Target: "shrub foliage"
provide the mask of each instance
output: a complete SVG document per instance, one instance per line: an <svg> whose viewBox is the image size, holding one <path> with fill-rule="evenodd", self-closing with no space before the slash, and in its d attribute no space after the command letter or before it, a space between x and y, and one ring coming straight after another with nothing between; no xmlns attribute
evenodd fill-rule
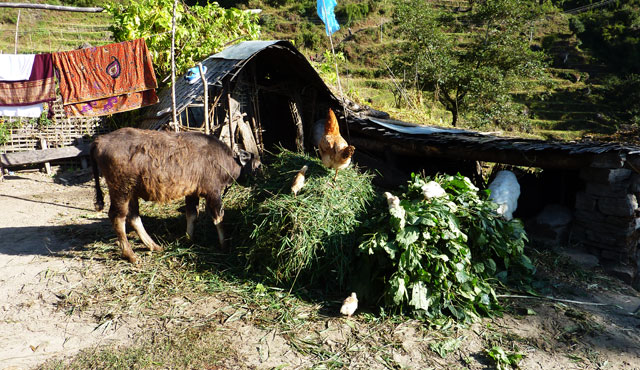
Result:
<svg viewBox="0 0 640 370"><path fill-rule="evenodd" d="M177 74L181 74L209 55L220 51L229 43L236 39L249 40L258 38L260 31L257 16L234 8L224 9L215 2L207 3L203 6L195 5L190 7L179 1L176 9L175 56ZM171 37L173 4L173 0L154 0L130 1L114 2L106 6L106 10L113 16L112 32L116 41L125 41L144 37L151 54L156 72L162 78L171 72Z"/></svg>

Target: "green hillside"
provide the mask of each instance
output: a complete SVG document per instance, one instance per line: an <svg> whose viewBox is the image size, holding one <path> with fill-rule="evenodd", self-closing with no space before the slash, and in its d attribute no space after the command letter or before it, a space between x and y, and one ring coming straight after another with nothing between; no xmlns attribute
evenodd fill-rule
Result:
<svg viewBox="0 0 640 370"><path fill-rule="evenodd" d="M549 58L548 72L551 84L533 80L526 89L511 91L516 103L524 105L525 123L507 127L485 125L479 129L507 131L544 138L572 139L613 134L621 125L634 124L634 116L620 113L626 108L607 97L607 92L616 91L612 78L630 76L616 61L625 57L607 59L607 55L616 56L615 42L599 40L593 30L602 25L601 36L627 40L633 27L624 26L637 21L623 12L624 8L638 9L638 0L625 5L606 5L575 15L562 12L591 3L586 1L561 1L565 9L551 8L533 24L529 38L530 48L544 51ZM450 125L451 115L428 91L418 91L407 76L393 75L390 62L403 42L402 36L396 32L393 20L394 2L390 0L345 0L339 2L336 13L341 29L331 37L337 54L343 92L353 100L390 113L396 118L427 124ZM60 51L76 48L85 43L99 45L114 41L109 28L112 18L106 13L76 13L42 10L22 9L18 20L18 10L3 8L0 17L0 53L14 53L16 28L18 32L17 49L19 53ZM301 50L321 73L326 82L338 92L330 41L316 12L316 1L264 0L220 1L221 6L260 9L261 39L289 39ZM458 32L455 24L463 21L472 1L452 0L430 0L430 4L451 19L450 35L457 39L457 47L465 48L472 35L467 32ZM97 6L105 1L76 0L69 5ZM473 113L462 113L459 125L469 127ZM640 83L630 82L632 94Z"/></svg>
<svg viewBox="0 0 640 370"><path fill-rule="evenodd" d="M16 49L16 29L17 31L17 49L18 53L54 52L74 49L80 47L84 42L93 45L101 45L112 42L112 35L109 29L111 18L107 13L89 13L67 12L47 10L29 9L0 8L0 53L13 53Z"/></svg>
<svg viewBox="0 0 640 370"><path fill-rule="evenodd" d="M603 84L618 71L597 58L594 52L584 46L570 25L577 16L563 13L563 9L556 8L535 22L530 41L531 47L545 50L549 59L548 71L552 84L551 89L545 84L534 85L525 91L513 91L516 101L526 105L530 126L507 128L517 131L521 135L532 135L544 138L573 139L614 133L623 122L619 119L614 107L602 95ZM393 1L346 1L339 2L335 12L342 29L333 35L335 50L344 54L346 61L339 64L345 90L352 99L392 113L397 117L427 124L447 125L450 121L450 113L444 110L428 92L416 92L411 86L404 86L404 96L400 91L402 76L393 76L388 67L390 58L396 51L398 44L402 42L394 32L392 20ZM329 39L324 35L322 26L316 15L314 2L293 2L280 1L281 6L269 6L276 1L254 1L244 5L250 7L259 7L263 9L263 38L291 39L310 59L322 62L323 51L330 49ZM454 20L469 7L469 1L432 0L430 4L446 12L450 12ZM575 1L562 3L566 10L585 5ZM463 48L468 34L455 34ZM596 14L609 8L596 8L586 14ZM505 129L504 127L483 127L488 130Z"/></svg>

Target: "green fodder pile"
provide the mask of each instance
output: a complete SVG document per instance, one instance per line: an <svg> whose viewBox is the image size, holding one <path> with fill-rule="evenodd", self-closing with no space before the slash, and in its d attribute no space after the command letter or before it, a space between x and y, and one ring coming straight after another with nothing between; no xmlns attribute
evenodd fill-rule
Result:
<svg viewBox="0 0 640 370"><path fill-rule="evenodd" d="M247 230L248 238L240 249L240 253L246 258L249 268L259 272L278 283L308 285L319 281L344 286L356 248L357 230L375 194L371 182L371 176L361 172L353 166L339 171L335 183L333 182L334 170L327 169L317 158L283 149L267 160L263 178L256 182L249 196L244 198L245 206L241 211L242 223ZM296 197L292 194L291 187L294 177L306 163L308 167L305 185Z"/></svg>

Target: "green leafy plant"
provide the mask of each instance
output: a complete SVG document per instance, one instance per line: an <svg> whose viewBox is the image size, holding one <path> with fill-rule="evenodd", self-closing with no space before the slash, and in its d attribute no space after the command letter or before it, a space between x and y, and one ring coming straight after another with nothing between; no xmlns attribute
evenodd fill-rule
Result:
<svg viewBox="0 0 640 370"><path fill-rule="evenodd" d="M315 67L318 72L323 79L331 84L336 84L337 82L335 65L336 63L340 66L346 63L346 59L345 55L341 52L336 52L335 55L329 50L325 50L323 54L323 61L319 63L316 63Z"/></svg>
<svg viewBox="0 0 640 370"><path fill-rule="evenodd" d="M493 346L492 348L485 351L489 357L493 360L498 370L507 370L513 367L517 367L523 357L523 354L516 352L509 352L505 351L502 347L498 346Z"/></svg>
<svg viewBox="0 0 640 370"><path fill-rule="evenodd" d="M258 39L260 31L257 16L234 8L224 9L215 2L207 3L203 6L198 5L188 6L179 1L176 10L176 30L175 34L176 68L178 73L182 73L210 54L221 51L229 43L238 39ZM112 31L117 42L145 37L158 75L165 76L170 72L171 34L172 24L173 0L153 0L133 1L109 3L105 8L113 17Z"/></svg>
<svg viewBox="0 0 640 370"><path fill-rule="evenodd" d="M518 282L526 281L534 271L534 267L524 253L524 246L527 238L520 220L504 221L495 211L498 206L487 200L487 192L478 195L478 190L465 176L440 176L430 179L414 173L405 193L399 196L397 206L391 206L375 217L369 226L372 231L360 246L361 256L367 268L360 269L363 273L358 280L365 281L369 287L376 282L382 285L384 303L399 310L407 309L416 316L431 319L451 317L463 322L472 320L481 315L488 315L500 308L491 282L496 280ZM422 189L435 180L446 192L443 196L426 199ZM363 295L375 300L373 292L363 289Z"/></svg>

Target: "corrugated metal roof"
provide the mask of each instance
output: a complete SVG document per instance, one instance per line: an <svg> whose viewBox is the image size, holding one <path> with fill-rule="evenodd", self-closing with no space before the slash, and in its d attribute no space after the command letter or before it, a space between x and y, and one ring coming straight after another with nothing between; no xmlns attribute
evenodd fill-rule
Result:
<svg viewBox="0 0 640 370"><path fill-rule="evenodd" d="M248 41L237 44L227 48L220 52L211 56L210 58L224 59L233 60L243 60L247 59L255 54L260 51L272 45L279 43L281 41L275 40L271 40L269 41Z"/></svg>

